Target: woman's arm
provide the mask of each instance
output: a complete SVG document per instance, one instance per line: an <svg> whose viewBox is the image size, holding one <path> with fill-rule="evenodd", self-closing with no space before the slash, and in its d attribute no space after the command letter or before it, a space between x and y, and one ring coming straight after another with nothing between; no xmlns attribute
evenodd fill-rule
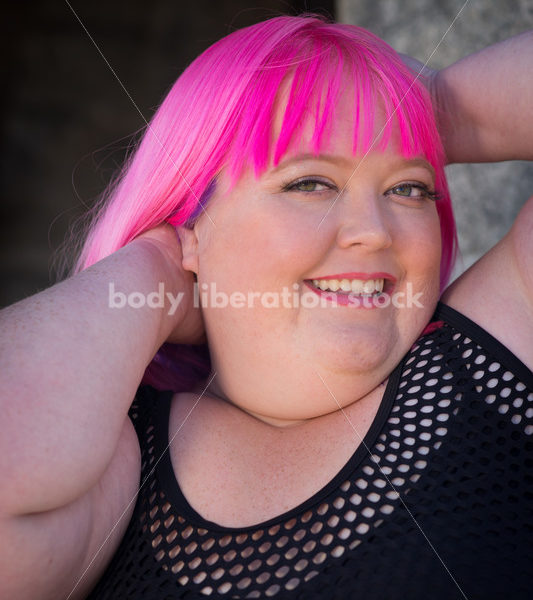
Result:
<svg viewBox="0 0 533 600"><path fill-rule="evenodd" d="M440 120L439 125L449 162L492 162L515 159L533 160L533 32L527 32L462 59L432 76L432 92ZM522 208L508 234L449 287L443 294L442 300L478 323L503 343L532 369L531 342L533 337L533 203L533 197ZM502 201L505 202L506 189L502 189Z"/></svg>
<svg viewBox="0 0 533 600"><path fill-rule="evenodd" d="M1 343L0 348L0 472L4 483L0 499L0 513L34 512L53 508L76 498L96 482L110 461L130 405L146 367L159 347L179 325L190 305L190 297L186 297L172 316L167 298L164 307L118 307L130 293L146 298L163 284L164 292L175 297L193 285L180 266L180 252L176 234L172 230L146 237L138 239L92 267L57 285L0 312ZM194 333L183 331L183 339ZM176 239L171 248L171 235Z"/></svg>
<svg viewBox="0 0 533 600"><path fill-rule="evenodd" d="M146 367L161 344L167 339L193 343L201 338L202 326L199 310L192 307L192 274L182 270L180 245L174 230L169 225L152 230L80 274L0 312L0 479L0 596L23 598L60 598L59 590L70 591L134 496L140 472L137 442L127 412ZM122 295L137 294L137 299L159 291L162 284L164 293L173 295L173 306L166 300L162 308L153 296L151 306L136 307L122 306ZM97 572L103 569L102 560L117 543L117 533L96 560ZM179 307L175 299L183 294ZM88 585L86 577L81 587Z"/></svg>
<svg viewBox="0 0 533 600"><path fill-rule="evenodd" d="M448 163L475 162L494 162L508 160L533 160L533 30L488 47L437 72L431 77L431 89Z"/></svg>

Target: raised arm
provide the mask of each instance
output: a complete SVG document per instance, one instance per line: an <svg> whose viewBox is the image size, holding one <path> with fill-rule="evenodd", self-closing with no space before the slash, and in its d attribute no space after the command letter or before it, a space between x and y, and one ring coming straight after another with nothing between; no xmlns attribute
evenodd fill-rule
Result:
<svg viewBox="0 0 533 600"><path fill-rule="evenodd" d="M533 160L533 30L488 47L453 64L435 73L432 82L432 92L436 106L440 129L449 163L474 162L494 162L508 160Z"/></svg>
<svg viewBox="0 0 533 600"><path fill-rule="evenodd" d="M191 309L192 293L188 292L173 315L168 303L162 308L124 306L119 308L110 307L110 285L117 292L147 294L158 290L159 283L163 281L165 293L174 295L192 290L192 274L182 271L180 247L174 230L168 225L145 235L82 273L0 312L0 478L0 597L62 599L66 596L135 493L140 471L138 447L127 412L146 367L159 347L177 329L184 343L200 336L201 322ZM108 555L116 540L116 534L99 560Z"/></svg>
<svg viewBox="0 0 533 600"><path fill-rule="evenodd" d="M432 90L448 162L492 162L517 159L533 161L533 32L527 32L468 56L432 76ZM502 342L532 369L531 341L533 334L533 197L524 205L507 235L445 291L443 300L478 323ZM506 190L502 188L502 197L504 202Z"/></svg>

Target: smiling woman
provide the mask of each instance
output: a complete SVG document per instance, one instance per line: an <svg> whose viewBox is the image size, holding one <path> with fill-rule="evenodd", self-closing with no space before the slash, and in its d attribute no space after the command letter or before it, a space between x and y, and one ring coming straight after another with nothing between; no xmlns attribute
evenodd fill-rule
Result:
<svg viewBox="0 0 533 600"><path fill-rule="evenodd" d="M434 189L433 168L421 159L403 159L392 136L386 149L354 154L352 148L353 121L349 103L338 103L329 156L297 154L283 164L267 168L259 177L245 173L233 187L223 172L219 177L216 190L207 207L208 213L201 216L192 229L179 227L185 268L195 273L200 287L216 283L217 290L229 296L234 291L282 292L297 283L301 299L290 309L257 307L253 309L202 307L213 368L217 373L215 389L223 388L234 404L282 424L284 419L309 419L338 409L325 387L317 388L316 370L328 380L335 377L335 397L343 408L379 385L398 363L430 319L439 295L440 231L436 203L425 195L406 196L395 188L413 182L412 189ZM407 307L393 303L362 303L357 288L381 278L386 290L380 296L405 296L408 289L423 296L421 303ZM325 296L312 280L339 280L339 287L349 285L349 294L336 290ZM319 191L298 191L292 186L315 179L323 182ZM315 293L331 299L332 303L312 303ZM298 378L294 372L294 357L299 357ZM303 133L301 145L308 148L308 137ZM254 343L260 331L261 344ZM270 382L259 387L257 381Z"/></svg>
<svg viewBox="0 0 533 600"><path fill-rule="evenodd" d="M78 263L78 269L86 267L114 251L144 231L165 220L173 225L190 227L202 214L207 227L217 231L221 225L213 216L209 197L227 195L246 173L248 186L255 190L258 175L274 197L269 213L290 211L294 221L301 221L293 201L287 203L281 189L303 177L316 176L295 154L309 154L310 161L337 147L339 156L331 163L337 178L330 183L330 197L303 210L302 217L306 214L307 242L333 218L328 203L335 205L334 194L347 195L345 185L355 188L362 177L352 177L363 157L368 165L370 152L375 156L394 148L395 160L420 158L433 174L415 185L439 196L435 206L439 218L442 240L440 282L442 290L448 281L456 253L455 227L444 171L444 156L427 91L418 83L393 50L369 32L353 26L333 25L318 19L283 17L235 32L219 41L193 62L175 84L158 111L118 185L111 189L109 201L98 216ZM148 371L145 381L161 387L181 388L185 377L182 357L175 348L163 347ZM382 163L379 186L409 182L407 169L397 171L405 178L396 180L386 171L391 159L390 152ZM425 314L419 312L418 330L408 335L415 340L436 304L428 298ZM284 247L296 231L287 228L278 234L279 249ZM252 219L272 233L279 228L275 221L265 228L266 221L256 211ZM248 272L246 284L254 290L265 292L266 279L259 286ZM235 221L230 236L233 251L238 252ZM218 258L229 265L229 249L225 248ZM397 346L396 360L408 348ZM427 230L432 242L436 233ZM215 281L214 274L209 273L209 282ZM411 217L411 224L421 229ZM379 194L390 192L380 188Z"/></svg>
<svg viewBox="0 0 533 600"><path fill-rule="evenodd" d="M178 79L95 217L74 276L1 313L9 344L4 353L0 464L5 485L0 496L2 551L1 592L16 598L166 599L191 598L428 598L507 597L528 598L531 572L525 551L531 514L526 469L533 428L531 359L533 276L531 269L533 203L527 203L509 235L444 293L455 254L455 229L444 172L445 152L458 148L471 159L533 158L530 146L517 145L508 125L529 117L528 89L517 98L502 94L502 81L523 83L531 54L532 35L519 36L428 77L429 93L386 44L365 30L309 17L279 17L233 33L206 50ZM34 567L31 581L13 547L21 546ZM527 119L520 127L531 137L533 126ZM443 149L431 101L436 102Z"/></svg>

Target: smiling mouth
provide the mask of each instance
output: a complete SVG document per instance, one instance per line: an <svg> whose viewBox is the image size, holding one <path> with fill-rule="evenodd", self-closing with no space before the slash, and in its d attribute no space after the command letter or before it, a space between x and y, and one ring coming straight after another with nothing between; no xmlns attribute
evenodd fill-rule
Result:
<svg viewBox="0 0 533 600"><path fill-rule="evenodd" d="M385 278L369 279L353 279L343 278L341 279L316 279L310 280L313 286L322 291L329 292L333 292L342 294L369 295L381 294L384 290L385 282Z"/></svg>
<svg viewBox="0 0 533 600"><path fill-rule="evenodd" d="M377 272L373 273L346 273L304 280L304 284L317 295L336 305L363 308L385 307L381 300L387 296L392 296L396 286L396 278L391 274L384 272Z"/></svg>

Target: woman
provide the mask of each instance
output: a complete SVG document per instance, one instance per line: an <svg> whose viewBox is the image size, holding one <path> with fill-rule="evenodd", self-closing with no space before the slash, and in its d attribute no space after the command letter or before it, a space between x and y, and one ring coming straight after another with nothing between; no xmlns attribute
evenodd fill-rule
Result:
<svg viewBox="0 0 533 600"><path fill-rule="evenodd" d="M429 83L437 103L444 145L442 149L427 94L391 49L366 31L309 18L280 17L231 34L207 50L176 82L90 232L75 276L2 312L6 342L3 375L2 464L4 479L0 508L3 545L2 590L9 598L90 598L315 597L426 598L500 597L524 598L529 586L524 548L528 513L524 468L533 394L531 234L533 204L527 203L508 236L443 294L444 306L436 306L453 264L456 235L442 166L447 162L532 158L528 105L531 34L523 35L468 58L435 75ZM174 344L200 344L208 339L210 365L200 350ZM512 112L501 81L513 82ZM143 378L153 386L137 389ZM202 304L195 303L194 282Z"/></svg>

